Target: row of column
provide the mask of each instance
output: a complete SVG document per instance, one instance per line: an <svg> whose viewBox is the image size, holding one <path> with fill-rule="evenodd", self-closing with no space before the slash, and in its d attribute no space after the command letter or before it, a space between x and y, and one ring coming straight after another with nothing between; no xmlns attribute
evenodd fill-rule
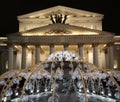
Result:
<svg viewBox="0 0 120 102"><path fill-rule="evenodd" d="M11 69L13 68L13 46L11 45L9 45L8 56L8 68ZM93 44L93 64L96 66L98 66L98 44ZM22 45L22 57L21 66L23 69L26 68L26 50L27 46L26 45ZM113 68L113 47L110 43L108 47L109 53L109 67L112 68ZM40 62L40 45L36 45L35 48L35 62L36 64ZM80 55L82 59L83 57L83 44L78 44L79 55ZM50 45L50 54L54 52L54 45ZM65 51L68 50L68 46L70 45L66 44L65 43L64 48Z"/></svg>

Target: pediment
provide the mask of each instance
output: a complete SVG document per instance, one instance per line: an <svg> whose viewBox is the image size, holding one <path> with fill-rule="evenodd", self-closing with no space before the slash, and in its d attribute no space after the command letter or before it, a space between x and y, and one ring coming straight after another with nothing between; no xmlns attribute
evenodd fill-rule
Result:
<svg viewBox="0 0 120 102"><path fill-rule="evenodd" d="M31 18L43 18L41 19L46 18L47 18L51 15L58 14L68 15L70 17L100 17L102 20L103 16L104 15L97 13L91 12L83 10L81 10L73 8L62 6L57 6L53 7L45 9L30 13L18 16L18 19L23 19L28 18L26 19Z"/></svg>
<svg viewBox="0 0 120 102"><path fill-rule="evenodd" d="M108 35L112 35L108 32L97 30L92 29L83 27L73 26L75 25L63 24L57 23L55 24L50 24L46 26L35 28L27 31L21 32L22 36L54 36L65 35L63 36L69 35L67 36L74 35L102 35L100 34Z"/></svg>

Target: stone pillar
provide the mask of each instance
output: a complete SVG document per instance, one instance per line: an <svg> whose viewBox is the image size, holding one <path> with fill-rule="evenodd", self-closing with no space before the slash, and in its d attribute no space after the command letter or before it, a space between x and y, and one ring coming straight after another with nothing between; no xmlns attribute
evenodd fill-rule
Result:
<svg viewBox="0 0 120 102"><path fill-rule="evenodd" d="M80 57L83 59L83 44L78 44L78 48Z"/></svg>
<svg viewBox="0 0 120 102"><path fill-rule="evenodd" d="M54 45L52 44L48 47L50 47L50 54L54 52Z"/></svg>
<svg viewBox="0 0 120 102"><path fill-rule="evenodd" d="M114 59L113 55L114 57L113 52L113 44L111 43L109 44L108 45L108 49L109 61L109 68L112 69L113 69L114 66L113 61L114 63Z"/></svg>
<svg viewBox="0 0 120 102"><path fill-rule="evenodd" d="M96 66L98 66L98 44L93 44L93 64Z"/></svg>
<svg viewBox="0 0 120 102"><path fill-rule="evenodd" d="M64 51L68 51L68 44L64 44Z"/></svg>
<svg viewBox="0 0 120 102"><path fill-rule="evenodd" d="M31 66L35 66L35 52L33 48L31 51L32 56L31 65Z"/></svg>
<svg viewBox="0 0 120 102"><path fill-rule="evenodd" d="M109 68L109 64L108 57L108 48L106 48L105 51L105 68Z"/></svg>
<svg viewBox="0 0 120 102"><path fill-rule="evenodd" d="M26 68L26 45L22 45L22 56L21 67L22 69Z"/></svg>
<svg viewBox="0 0 120 102"><path fill-rule="evenodd" d="M8 70L9 70L13 69L13 45L7 45L9 46L8 51Z"/></svg>
<svg viewBox="0 0 120 102"><path fill-rule="evenodd" d="M35 64L38 64L40 61L40 46L38 45L36 45L36 49L35 52L36 50L35 55Z"/></svg>
<svg viewBox="0 0 120 102"><path fill-rule="evenodd" d="M7 57L8 59L7 54L8 56L7 52L8 54L8 50L1 47L0 48L0 75L4 73L6 70L7 68L8 70L8 66L6 66L6 61L8 61ZM1 50L1 48L2 48L2 49ZM6 50L7 50L7 51L6 52Z"/></svg>

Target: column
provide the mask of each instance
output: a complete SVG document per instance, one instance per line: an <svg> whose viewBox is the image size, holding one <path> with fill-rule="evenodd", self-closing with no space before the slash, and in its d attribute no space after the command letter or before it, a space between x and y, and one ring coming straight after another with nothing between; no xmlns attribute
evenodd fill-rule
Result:
<svg viewBox="0 0 120 102"><path fill-rule="evenodd" d="M50 47L50 54L54 52L54 45L52 44L48 47Z"/></svg>
<svg viewBox="0 0 120 102"><path fill-rule="evenodd" d="M68 51L68 44L64 44L64 51Z"/></svg>
<svg viewBox="0 0 120 102"><path fill-rule="evenodd" d="M109 44L108 45L108 49L109 61L109 68L112 69L113 69L113 64L114 66L113 61L114 63L113 50L113 44L111 43Z"/></svg>
<svg viewBox="0 0 120 102"><path fill-rule="evenodd" d="M35 66L35 52L33 48L31 51L32 56L31 65L31 66Z"/></svg>
<svg viewBox="0 0 120 102"><path fill-rule="evenodd" d="M105 51L105 68L108 68L109 67L108 54L108 48L106 48Z"/></svg>
<svg viewBox="0 0 120 102"><path fill-rule="evenodd" d="M7 60L7 56L8 54L7 54L8 52L6 53L6 50L4 48L2 49L3 51L1 51L1 49L0 49L0 57L1 59L0 59L0 65L1 67L0 67L0 75L3 74L6 71L6 67L8 69L8 66L6 66L6 60ZM1 48L1 47L0 47Z"/></svg>
<svg viewBox="0 0 120 102"><path fill-rule="evenodd" d="M22 45L22 56L21 67L22 69L26 68L26 45Z"/></svg>
<svg viewBox="0 0 120 102"><path fill-rule="evenodd" d="M38 45L36 45L36 49L35 52L36 50L35 55L35 64L38 64L40 61L40 46Z"/></svg>
<svg viewBox="0 0 120 102"><path fill-rule="evenodd" d="M14 69L13 68L13 46L11 45L7 45L9 46L8 51L8 70Z"/></svg>
<svg viewBox="0 0 120 102"><path fill-rule="evenodd" d="M93 64L96 66L98 66L98 44L93 44Z"/></svg>
<svg viewBox="0 0 120 102"><path fill-rule="evenodd" d="M78 44L78 48L80 57L83 59L83 44Z"/></svg>

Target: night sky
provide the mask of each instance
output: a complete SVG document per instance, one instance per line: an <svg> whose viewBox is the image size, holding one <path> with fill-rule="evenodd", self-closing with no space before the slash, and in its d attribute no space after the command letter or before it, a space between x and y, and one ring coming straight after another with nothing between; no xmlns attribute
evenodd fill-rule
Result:
<svg viewBox="0 0 120 102"><path fill-rule="evenodd" d="M104 14L103 25L103 30L106 31L116 33L116 35L120 35L120 24L119 26L120 18L120 6L118 2L120 0L0 0L0 36L6 36L6 34L10 34L13 33L18 32L18 25L17 16L20 15L36 11L43 9L44 9L55 6L61 5L83 10L99 13Z"/></svg>

